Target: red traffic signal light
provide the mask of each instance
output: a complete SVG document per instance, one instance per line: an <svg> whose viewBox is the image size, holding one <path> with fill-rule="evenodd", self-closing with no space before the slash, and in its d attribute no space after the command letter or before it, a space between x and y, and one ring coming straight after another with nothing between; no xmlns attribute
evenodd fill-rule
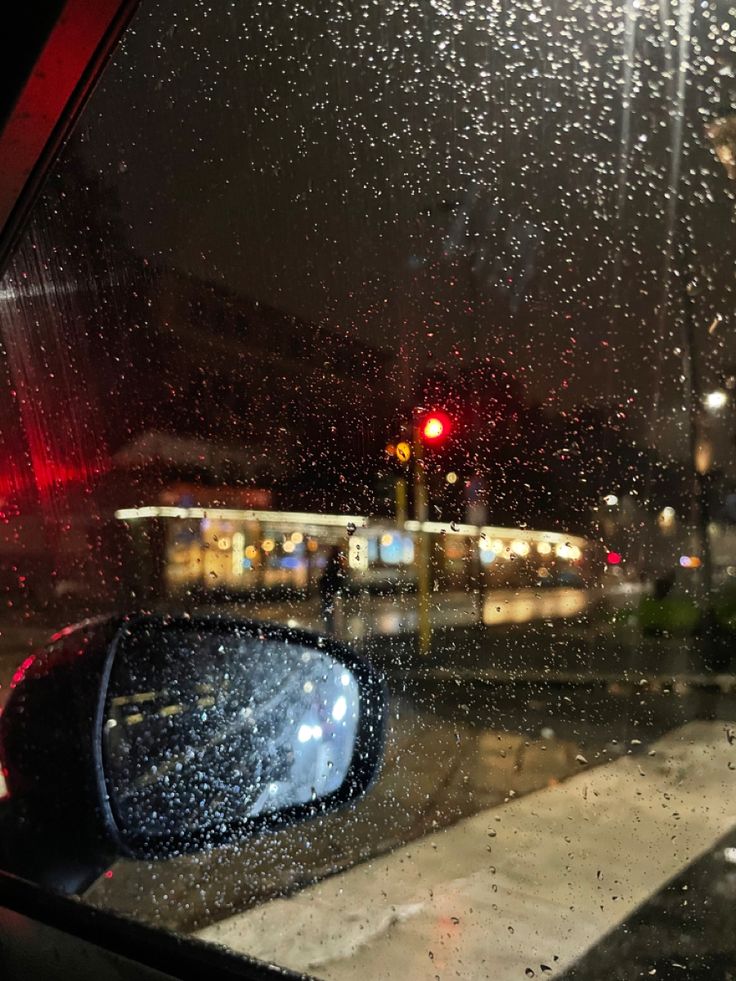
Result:
<svg viewBox="0 0 736 981"><path fill-rule="evenodd" d="M452 423L450 417L443 410L433 410L424 417L421 421L419 429L420 436L423 442L430 445L437 445L444 441L448 436L452 428Z"/></svg>

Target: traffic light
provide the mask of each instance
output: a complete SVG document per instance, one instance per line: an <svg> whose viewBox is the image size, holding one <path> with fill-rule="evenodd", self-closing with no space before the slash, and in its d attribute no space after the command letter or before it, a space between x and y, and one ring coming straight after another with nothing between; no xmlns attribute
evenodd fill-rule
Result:
<svg viewBox="0 0 736 981"><path fill-rule="evenodd" d="M452 429L452 422L448 414L441 410L432 410L425 415L420 421L419 430L419 435L422 441L428 445L436 446L444 442L449 435Z"/></svg>
<svg viewBox="0 0 736 981"><path fill-rule="evenodd" d="M411 456L411 447L409 443L403 440L396 443L395 453L397 460L401 463L407 463Z"/></svg>

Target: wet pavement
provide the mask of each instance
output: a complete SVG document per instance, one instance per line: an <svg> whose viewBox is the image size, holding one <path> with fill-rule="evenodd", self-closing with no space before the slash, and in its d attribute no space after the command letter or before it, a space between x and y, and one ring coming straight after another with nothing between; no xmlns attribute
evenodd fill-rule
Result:
<svg viewBox="0 0 736 981"><path fill-rule="evenodd" d="M658 981L732 981L736 974L736 833L731 832L722 838L704 855L671 880L600 941L564 975L565 981L597 981L603 977L612 981L632 981L639 978L653 978Z"/></svg>
<svg viewBox="0 0 736 981"><path fill-rule="evenodd" d="M509 805L579 780L581 776L620 765L646 766L656 741L696 720L705 720L721 734L722 724L736 716L736 676L704 671L698 643L658 638L628 645L605 629L574 618L563 623L546 620L502 626L457 626L435 631L429 655L420 655L411 632L368 638L363 649L385 672L390 690L390 721L381 776L365 798L353 807L295 828L204 854L155 863L120 861L87 893L88 900L177 930L192 931L224 922L318 883L360 868L456 828L475 816L504 812ZM0 641L0 682L7 683L17 662L54 627L41 625L8 629ZM567 816L574 838L578 819L585 820L587 802L582 794L571 797ZM525 847L510 837L502 847L506 860L523 859ZM549 832L542 822L537 831L542 838ZM483 848L497 849L497 843L486 841Z"/></svg>
<svg viewBox="0 0 736 981"><path fill-rule="evenodd" d="M231 917L200 932L204 938L331 981L349 981L370 976L385 979L492 979L496 981L560 975L677 873L736 826L732 801L736 778L733 748L720 722L692 722L649 744L645 755L627 755L607 765L589 768L584 762L570 779L488 809L296 894ZM583 975L592 978L655 976L605 971ZM664 937L677 926L663 922Z"/></svg>
<svg viewBox="0 0 736 981"><path fill-rule="evenodd" d="M640 638L635 626L628 625L623 607L632 597L569 588L565 589L497 590L479 599L465 593L440 594L431 602L432 640L429 652L417 651L416 596L358 596L345 601L338 611L336 636L363 653L389 674L443 677L448 670L453 676L521 680L562 678L568 681L617 678L626 680L644 672L652 678L704 674L701 644L681 638ZM70 606L25 620L6 621L0 631L0 700L18 663L56 630L81 619L88 613ZM252 601L196 607L193 611L267 620L322 632L324 628L317 600Z"/></svg>
<svg viewBox="0 0 736 981"><path fill-rule="evenodd" d="M473 595L462 592L443 594L433 599L430 614L435 634L434 657L444 663L445 654L454 651L458 665L462 657L473 659L479 645L487 650L490 635L505 637L508 630L521 629L520 624L569 622L570 618L579 615L600 598L599 592L567 588L539 590L498 590L486 594L481 604ZM417 600L415 594L376 596L366 594L352 597L338 604L336 636L387 666L392 662L407 664L416 647ZM38 645L44 643L53 632L88 615L86 610L71 605L25 619L19 617L5 622L0 630L0 705L16 666ZM218 605L209 604L196 608L196 612L219 612L225 615L266 620L315 631L325 631L318 599L277 600L254 600Z"/></svg>

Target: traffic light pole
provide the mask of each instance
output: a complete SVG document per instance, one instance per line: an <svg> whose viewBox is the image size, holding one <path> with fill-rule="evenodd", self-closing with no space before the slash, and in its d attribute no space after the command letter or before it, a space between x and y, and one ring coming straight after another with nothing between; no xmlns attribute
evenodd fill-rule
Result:
<svg viewBox="0 0 736 981"><path fill-rule="evenodd" d="M413 413L412 426L413 490L414 502L414 516L420 527L416 533L415 558L417 569L418 648L420 655L428 655L431 646L429 537L423 526L428 517L428 499L424 458L424 445L420 431L420 410L415 409Z"/></svg>
<svg viewBox="0 0 736 981"><path fill-rule="evenodd" d="M407 517L407 481L402 477L398 477L395 483L395 520L398 527L403 530Z"/></svg>

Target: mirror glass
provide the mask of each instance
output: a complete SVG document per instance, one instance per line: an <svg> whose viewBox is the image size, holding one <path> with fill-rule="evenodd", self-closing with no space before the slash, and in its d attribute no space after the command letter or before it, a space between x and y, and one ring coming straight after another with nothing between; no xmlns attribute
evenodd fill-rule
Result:
<svg viewBox="0 0 736 981"><path fill-rule="evenodd" d="M359 716L359 685L353 673L326 649L283 635L178 627L133 634L121 644L112 666L103 722L103 763L111 806L123 837L179 835L194 831L204 832L294 806L315 802L339 789L348 774L357 736Z"/></svg>

